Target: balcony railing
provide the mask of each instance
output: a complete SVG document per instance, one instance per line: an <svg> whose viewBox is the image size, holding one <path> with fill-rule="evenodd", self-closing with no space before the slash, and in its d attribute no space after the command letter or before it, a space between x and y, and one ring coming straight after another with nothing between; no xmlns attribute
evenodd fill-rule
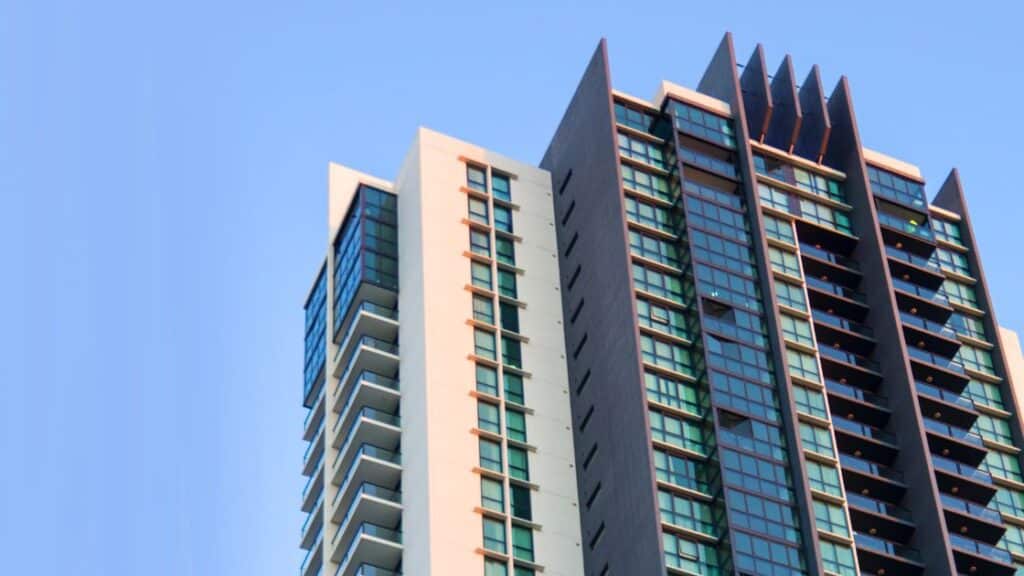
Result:
<svg viewBox="0 0 1024 576"><path fill-rule="evenodd" d="M991 559L1008 565L1012 563L1011 555L1005 550L953 533L949 534L951 545L956 549L961 549L973 554Z"/></svg>
<svg viewBox="0 0 1024 576"><path fill-rule="evenodd" d="M353 574L353 576L401 576L400 573L374 566L369 564L363 563L356 570Z"/></svg>
<svg viewBox="0 0 1024 576"><path fill-rule="evenodd" d="M837 429L853 433L885 443L893 445L898 445L898 440L894 434L872 426L856 422L834 415L833 416L833 424Z"/></svg>
<svg viewBox="0 0 1024 576"><path fill-rule="evenodd" d="M969 516L978 517L996 524L1002 524L1002 519L998 512L983 505L968 501L942 492L940 495L942 503L946 508L960 512Z"/></svg>
<svg viewBox="0 0 1024 576"><path fill-rule="evenodd" d="M831 379L825 379L826 389L848 397L851 397L876 406L883 407L887 406L887 398L881 395L864 390L860 388L840 383Z"/></svg>
<svg viewBox="0 0 1024 576"><path fill-rule="evenodd" d="M365 456L393 464L397 465L401 465L401 454L365 443L360 445L359 449L354 453L348 468L343 479L339 484L339 488L333 499L332 504L336 507L342 496L347 490L348 486L358 467L358 462L361 457Z"/></svg>
<svg viewBox="0 0 1024 576"><path fill-rule="evenodd" d="M892 278L894 288L913 294L927 301L933 302L938 305L948 307L949 305L948 299L945 296L938 292L898 278Z"/></svg>
<svg viewBox="0 0 1024 576"><path fill-rule="evenodd" d="M849 504L858 508L899 519L908 522L913 522L913 518L909 510L900 506L851 492L847 492L846 496Z"/></svg>
<svg viewBox="0 0 1024 576"><path fill-rule="evenodd" d="M903 484L904 478L902 472L886 466L847 454L840 454L840 465L844 468L852 469L898 482Z"/></svg>
<svg viewBox="0 0 1024 576"><path fill-rule="evenodd" d="M886 244L885 249L887 255L897 259L929 270L941 275L941 268L932 258L925 258L907 251Z"/></svg>
<svg viewBox="0 0 1024 576"><path fill-rule="evenodd" d="M353 496L344 516L340 522L339 527L332 540L333 545L343 532L349 521L359 504L359 500L361 496L372 496L399 505L401 504L401 493L373 484L364 482L359 488Z"/></svg>
<svg viewBox="0 0 1024 576"><path fill-rule="evenodd" d="M879 221L882 224L927 240L933 240L933 236L932 232L926 223L919 223L879 210L877 213Z"/></svg>
<svg viewBox="0 0 1024 576"><path fill-rule="evenodd" d="M965 374L965 369L962 363L958 360L933 353L910 346L907 346L908 353L912 358L917 359L932 365L960 374Z"/></svg>
<svg viewBox="0 0 1024 576"><path fill-rule="evenodd" d="M321 530L312 546L307 552L300 566L300 576L305 576L310 566L312 559L317 556L320 551L321 551L323 538L323 531ZM322 563L322 554L321 556L321 565ZM321 567L316 574L318 574Z"/></svg>
<svg viewBox="0 0 1024 576"><path fill-rule="evenodd" d="M714 172L723 174L733 178L737 178L737 171L735 167L732 163L705 155L688 148L680 147L679 153L681 158L686 161L710 170Z"/></svg>
<svg viewBox="0 0 1024 576"><path fill-rule="evenodd" d="M812 315L814 320L826 324L869 337L874 337L873 330L867 325L839 316L822 311L818 309L812 309Z"/></svg>
<svg viewBox="0 0 1024 576"><path fill-rule="evenodd" d="M402 543L401 533L369 522L363 522L353 536L351 543L339 562L339 566L335 573L335 576L341 575L349 559L355 551L359 544L362 536L369 536L388 541L398 545Z"/></svg>
<svg viewBox="0 0 1024 576"><path fill-rule="evenodd" d="M815 257L821 260L827 261L856 271L860 270L858 262L850 258L804 243L800 243L800 249L801 253Z"/></svg>
<svg viewBox="0 0 1024 576"><path fill-rule="evenodd" d="M363 370L358 376L353 385L349 387L346 396L344 405L339 411L339 419L335 422L334 429L336 430L341 421L345 419L347 414L355 400L361 382L370 382L387 388L393 390L398 390L398 381L394 379L384 377L370 370Z"/></svg>
<svg viewBox="0 0 1024 576"><path fill-rule="evenodd" d="M866 303L866 296L861 292L857 290L813 277L809 276L804 279L808 286L827 292L861 303Z"/></svg>
<svg viewBox="0 0 1024 576"><path fill-rule="evenodd" d="M933 467L946 472L958 475L983 484L992 485L992 478L990 474L983 470L934 454L931 455Z"/></svg>
<svg viewBox="0 0 1024 576"><path fill-rule="evenodd" d="M931 333L951 339L956 339L956 333L950 328L944 324L932 321L919 316L914 315L904 311L900 311L900 317L905 324L911 325Z"/></svg>
<svg viewBox="0 0 1024 576"><path fill-rule="evenodd" d="M323 494L322 491L319 497L318 497L311 510L308 514L301 527L300 532L300 536L304 536L306 533L310 525L315 519L322 518L322 511L320 507L323 501Z"/></svg>
<svg viewBox="0 0 1024 576"><path fill-rule="evenodd" d="M968 430L940 422L924 416L924 427L928 430L959 441L979 447L984 447L984 443L981 437L977 434Z"/></svg>
<svg viewBox="0 0 1024 576"><path fill-rule="evenodd" d="M945 390L918 380L919 381L915 381L915 386L919 393L951 403L970 410L974 410L975 406L972 400L963 396Z"/></svg>
<svg viewBox="0 0 1024 576"><path fill-rule="evenodd" d="M823 356L837 360L876 372L879 371L879 364L875 361L870 359L853 353L840 350L823 344L819 346L819 351Z"/></svg>
<svg viewBox="0 0 1024 576"><path fill-rule="evenodd" d="M855 542L858 548L863 548L873 550L919 563L922 561L920 553L915 549L873 536L870 536L859 532L855 532Z"/></svg>

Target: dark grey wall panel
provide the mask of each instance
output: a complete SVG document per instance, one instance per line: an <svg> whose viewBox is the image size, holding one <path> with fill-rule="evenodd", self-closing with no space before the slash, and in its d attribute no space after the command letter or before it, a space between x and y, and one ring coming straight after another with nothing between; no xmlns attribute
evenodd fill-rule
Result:
<svg viewBox="0 0 1024 576"><path fill-rule="evenodd" d="M568 357L583 538L582 546L587 575L598 575L607 563L613 574L659 575L665 573L655 490L655 483L628 250L628 240L621 184L606 43L602 39L542 160L541 167L552 172ZM594 411L584 432L579 431L579 422L593 406ZM586 502L600 484L600 492L589 509ZM578 266L581 272L570 290L569 284ZM603 527L603 534L592 549L590 543Z"/></svg>
<svg viewBox="0 0 1024 576"><path fill-rule="evenodd" d="M795 76L791 57L786 54L771 82L771 93L773 104L773 112L765 142L770 145L785 151L792 153L799 134L803 116L795 83Z"/></svg>

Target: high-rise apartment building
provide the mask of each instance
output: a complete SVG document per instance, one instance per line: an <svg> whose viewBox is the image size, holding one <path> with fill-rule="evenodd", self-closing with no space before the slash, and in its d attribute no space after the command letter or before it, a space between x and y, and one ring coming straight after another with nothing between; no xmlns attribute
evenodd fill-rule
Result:
<svg viewBox="0 0 1024 576"><path fill-rule="evenodd" d="M309 443L302 472L309 477L301 507L308 515L301 534L301 546L308 551L299 575L388 576L399 574L576 575L583 574L571 433L551 181L546 171L421 128L394 183L334 165L330 165L327 257L306 303L305 438Z"/></svg>
<svg viewBox="0 0 1024 576"><path fill-rule="evenodd" d="M727 35L695 91L665 82L651 101L614 91L605 46L598 47L541 164L554 181L586 574L740 574L1009 575L1024 566L1024 479L1021 469L1022 430L959 176L953 170L929 204L918 168L862 147L847 79L826 95L815 67L799 87L788 55L770 78L761 47L740 67Z"/></svg>
<svg viewBox="0 0 1024 576"><path fill-rule="evenodd" d="M662 575L1011 575L1024 570L1024 431L1018 408L1024 363L1016 336L997 325L958 174L954 169L929 203L918 168L862 146L847 79L826 94L815 66L800 85L788 55L770 77L761 47L740 67L727 34L695 90L664 81L649 101L613 89L606 45L601 41L538 168L422 129L394 183L331 165L327 257L306 303L306 441L303 546L308 552L299 575L657 576Z"/></svg>

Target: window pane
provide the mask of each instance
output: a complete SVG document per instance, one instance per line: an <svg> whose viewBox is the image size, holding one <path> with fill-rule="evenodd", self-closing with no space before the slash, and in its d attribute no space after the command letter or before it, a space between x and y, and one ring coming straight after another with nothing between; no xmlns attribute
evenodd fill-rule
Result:
<svg viewBox="0 0 1024 576"><path fill-rule="evenodd" d="M529 475L528 456L525 450L515 447L508 447L509 471L509 475L513 478L524 481L529 481Z"/></svg>
<svg viewBox="0 0 1024 576"><path fill-rule="evenodd" d="M493 368L480 364L476 364L476 387L478 391L494 396L498 396L497 376L497 371Z"/></svg>
<svg viewBox="0 0 1024 576"><path fill-rule="evenodd" d="M501 325L502 329L513 332L519 332L519 307L513 304L502 302L500 306Z"/></svg>
<svg viewBox="0 0 1024 576"><path fill-rule="evenodd" d="M486 174L484 170L476 166L468 165L467 168L467 183L468 187L479 191L486 192Z"/></svg>
<svg viewBox="0 0 1024 576"><path fill-rule="evenodd" d="M523 380L522 376L506 372L504 375L504 379L506 400L512 402L524 405Z"/></svg>
<svg viewBox="0 0 1024 576"><path fill-rule="evenodd" d="M505 525L501 522L484 516L483 521L483 532L484 546L486 549L495 551L501 553L506 553Z"/></svg>
<svg viewBox="0 0 1024 576"><path fill-rule="evenodd" d="M496 341L494 333L479 329L474 330L475 353L479 356L492 360L496 360Z"/></svg>
<svg viewBox="0 0 1024 576"><path fill-rule="evenodd" d="M528 488L512 484L510 487L512 515L525 520L532 520L532 514L531 493Z"/></svg>
<svg viewBox="0 0 1024 576"><path fill-rule="evenodd" d="M491 269L488 265L475 261L471 262L472 285L484 288L488 290L492 290L492 282Z"/></svg>
<svg viewBox="0 0 1024 576"><path fill-rule="evenodd" d="M481 501L482 507L500 512L504 512L504 490L501 482L489 478L481 477Z"/></svg>
<svg viewBox="0 0 1024 576"><path fill-rule="evenodd" d="M480 401L478 404L478 428L496 434L501 434L500 416L498 407L489 403Z"/></svg>
<svg viewBox="0 0 1024 576"><path fill-rule="evenodd" d="M489 223L488 212L488 207L486 202L474 197L468 197L468 203L470 219L485 224Z"/></svg>
<svg viewBox="0 0 1024 576"><path fill-rule="evenodd" d="M473 295L473 315L474 319L490 324L494 324L494 310L493 301L489 298L478 295Z"/></svg>
<svg viewBox="0 0 1024 576"><path fill-rule="evenodd" d="M506 364L518 368L522 368L522 359L521 342L513 338L503 337L502 340L502 361Z"/></svg>
<svg viewBox="0 0 1024 576"><path fill-rule="evenodd" d="M532 530L530 528L514 525L512 526L513 546L513 557L532 562L534 559Z"/></svg>
<svg viewBox="0 0 1024 576"><path fill-rule="evenodd" d="M492 191L495 198L508 202L511 202L510 186L510 181L508 177L504 175L492 172Z"/></svg>
<svg viewBox="0 0 1024 576"><path fill-rule="evenodd" d="M527 442L525 414L517 410L510 409L506 409L506 423L508 438L522 442Z"/></svg>
<svg viewBox="0 0 1024 576"><path fill-rule="evenodd" d="M480 465L482 468L502 473L502 459L501 448L499 444L495 442L481 438L479 441L480 461Z"/></svg>

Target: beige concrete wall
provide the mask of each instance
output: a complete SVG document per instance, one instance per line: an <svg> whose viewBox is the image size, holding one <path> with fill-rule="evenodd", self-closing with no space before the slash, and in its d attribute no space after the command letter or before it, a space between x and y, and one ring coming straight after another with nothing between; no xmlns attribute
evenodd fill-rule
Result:
<svg viewBox="0 0 1024 576"><path fill-rule="evenodd" d="M403 571L409 575L482 574L482 521L476 509L480 504L479 476L473 472L479 461L477 437L471 431L476 425L475 375L473 362L467 357L473 350L471 294L464 288L471 282L468 257L467 198L460 188L466 184L464 157L518 176L512 183L514 200L522 208L513 215L517 234L525 239L516 246L517 265L527 271L519 279L520 299L528 304L521 314L521 332L531 340L523 348L524 368L533 375L526 383L526 403L536 411L526 419L530 443L539 447L531 457L531 480L541 488L533 494L534 521L542 527L535 532L535 561L545 567L545 574L582 576L582 567L568 395L562 329L550 178L547 172L422 128L395 184L399 199L400 294L399 298L403 435L402 439L405 552Z"/></svg>
<svg viewBox="0 0 1024 576"><path fill-rule="evenodd" d="M1015 408L1018 414L1024 414L1024 369L1024 352L1022 352L1019 336L1015 331L999 326L1000 338L1003 348L1003 353L1009 374L1011 384L1014 388L1014 394L1018 404Z"/></svg>

